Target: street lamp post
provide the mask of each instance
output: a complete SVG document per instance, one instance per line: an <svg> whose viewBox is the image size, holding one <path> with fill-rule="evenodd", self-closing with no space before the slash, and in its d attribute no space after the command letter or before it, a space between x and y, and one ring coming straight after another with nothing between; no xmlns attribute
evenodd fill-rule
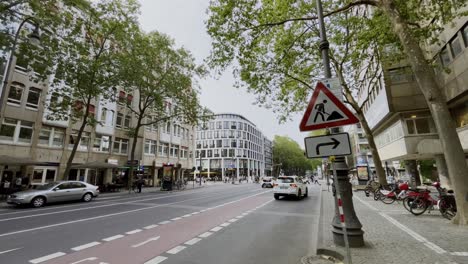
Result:
<svg viewBox="0 0 468 264"><path fill-rule="evenodd" d="M9 59L7 63L7 67L4 76L5 74L4 79L0 96L0 104L3 104L4 99L5 99L7 87L9 82L12 64L12 62L18 41L19 35L22 28L26 22L28 22L34 24L35 28L34 28L33 32L28 35L29 38L31 43L35 45L39 45L40 43L39 25L36 23L30 21L34 21L34 17L26 17L20 24L15 34L15 36L14 40Z"/></svg>
<svg viewBox="0 0 468 264"><path fill-rule="evenodd" d="M342 246L344 246L346 241L344 237L346 232L349 240L349 246L354 247L359 247L364 246L364 241L363 236L362 225L356 215L352 199L352 188L348 178L348 167L346 163L345 158L342 156L336 158L331 167L336 176L333 182L334 188L340 194L343 204L343 209L345 217L346 227L342 228L340 217L340 213L337 205L335 205L335 215L332 222L333 229L332 231L335 244ZM323 65L325 72L325 78L330 78L332 77L330 65L329 52L329 43L326 36L323 11L321 0L316 1L320 35L321 41L319 46L322 54ZM330 132L335 133L340 132L340 128L333 128Z"/></svg>

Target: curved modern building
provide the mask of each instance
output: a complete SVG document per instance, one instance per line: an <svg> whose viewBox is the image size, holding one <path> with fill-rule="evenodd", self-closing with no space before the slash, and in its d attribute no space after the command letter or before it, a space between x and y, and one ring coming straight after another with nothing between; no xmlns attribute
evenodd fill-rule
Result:
<svg viewBox="0 0 468 264"><path fill-rule="evenodd" d="M240 178L264 176L265 171L264 136L254 123L241 115L229 113L215 114L215 118L199 126L196 133L196 153L195 157L197 166L201 166L201 173L203 176L216 177L219 179L232 178Z"/></svg>

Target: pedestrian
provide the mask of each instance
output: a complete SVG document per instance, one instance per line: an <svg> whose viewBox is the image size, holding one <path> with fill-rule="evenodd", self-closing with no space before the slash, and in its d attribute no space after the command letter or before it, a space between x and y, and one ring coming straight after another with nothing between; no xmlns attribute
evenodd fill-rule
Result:
<svg viewBox="0 0 468 264"><path fill-rule="evenodd" d="M316 177L312 176L311 175L312 181L315 185L316 184L321 185L318 181Z"/></svg>
<svg viewBox="0 0 468 264"><path fill-rule="evenodd" d="M142 192L143 180L141 177L137 180L137 183L138 193L141 193Z"/></svg>

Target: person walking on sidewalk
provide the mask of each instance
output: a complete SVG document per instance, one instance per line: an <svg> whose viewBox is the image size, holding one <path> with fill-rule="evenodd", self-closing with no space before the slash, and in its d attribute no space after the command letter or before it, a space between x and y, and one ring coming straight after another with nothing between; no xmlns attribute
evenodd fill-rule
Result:
<svg viewBox="0 0 468 264"><path fill-rule="evenodd" d="M316 177L315 178L313 174L311 177L311 182L312 180L313 184L316 184L321 185L318 181Z"/></svg>
<svg viewBox="0 0 468 264"><path fill-rule="evenodd" d="M138 193L141 193L142 192L143 180L141 177L137 180L137 185Z"/></svg>

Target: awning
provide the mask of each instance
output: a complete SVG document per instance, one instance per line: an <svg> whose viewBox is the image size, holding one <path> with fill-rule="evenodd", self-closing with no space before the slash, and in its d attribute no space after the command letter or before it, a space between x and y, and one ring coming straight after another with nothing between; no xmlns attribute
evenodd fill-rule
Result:
<svg viewBox="0 0 468 264"><path fill-rule="evenodd" d="M38 163L38 162L31 159L32 158L24 157L15 157L4 155L0 155L0 165L33 165Z"/></svg>
<svg viewBox="0 0 468 264"><path fill-rule="evenodd" d="M93 162L83 163L85 164L72 165L71 168L74 169L102 169L117 168L121 167L119 165L115 164L108 163L100 161L91 161Z"/></svg>

